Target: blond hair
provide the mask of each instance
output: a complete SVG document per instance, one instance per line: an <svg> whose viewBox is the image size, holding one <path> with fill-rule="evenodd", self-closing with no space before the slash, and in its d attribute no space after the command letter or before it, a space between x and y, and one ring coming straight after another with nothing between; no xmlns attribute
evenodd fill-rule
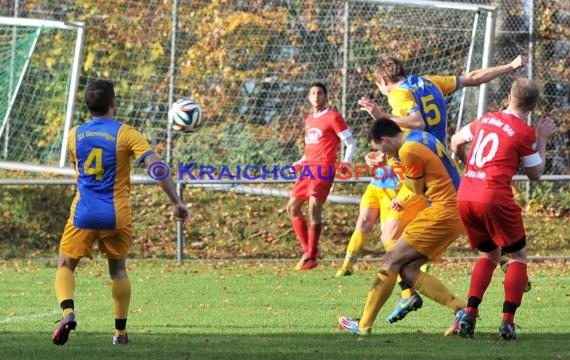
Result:
<svg viewBox="0 0 570 360"><path fill-rule="evenodd" d="M386 57L380 59L376 65L374 74L376 78L386 78L394 83L398 82L406 78L407 74L401 61L393 57Z"/></svg>

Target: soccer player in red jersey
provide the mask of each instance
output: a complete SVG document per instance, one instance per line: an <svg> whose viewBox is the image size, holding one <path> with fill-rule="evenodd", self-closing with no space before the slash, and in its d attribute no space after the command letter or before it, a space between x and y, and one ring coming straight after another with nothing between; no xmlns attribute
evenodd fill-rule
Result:
<svg viewBox="0 0 570 360"><path fill-rule="evenodd" d="M61 238L55 282L55 291L58 302L63 312L63 317L52 336L52 342L57 345L66 344L70 332L76 328L77 322L74 311L75 278L73 273L82 257L92 257L93 242L98 241L99 249L107 256L115 320L115 327L112 344L123 345L128 343L126 325L131 293L131 286L126 267L126 259L130 245L133 227L129 197L131 185L130 180L131 158L136 158L139 163L144 163L159 179L158 184L168 196L173 216L185 224L189 219L189 213L176 191L175 183L164 167L154 165L163 164L140 133L130 126L115 120L117 105L113 84L107 79L98 79L89 83L85 91L85 101L93 119L71 129L68 142L68 149L76 170L77 192L70 209L70 215Z"/></svg>
<svg viewBox="0 0 570 360"><path fill-rule="evenodd" d="M342 140L346 148L342 166L349 166L356 151L356 143L347 124L341 115L336 111L327 107L328 96L326 86L321 83L313 83L310 88L309 95L312 111L305 120L305 143L304 156L294 164L297 170L297 180L294 185L287 206L287 211L291 219L293 228L302 247L303 254L295 269L300 270L308 270L317 266L318 245L322 227L322 209L334 180L337 154ZM307 225L306 219L300 208L308 199L309 205L310 226Z"/></svg>
<svg viewBox="0 0 570 360"><path fill-rule="evenodd" d="M526 240L520 207L516 204L511 187L511 181L521 162L528 178L537 181L544 172L545 154L547 140L555 131L554 121L548 118L539 120L536 131L526 123L527 116L535 109L539 95L538 86L531 79L519 78L512 85L508 101L508 106L505 111L486 114L462 129L452 137L452 149L466 165L465 171L458 193L458 208L472 248L479 250L479 258L473 268L466 310L458 322L458 334L462 337L473 337L479 307L500 258L502 249L510 259L504 283L505 299L503 305L503 319L499 329L500 338L506 340L516 339L514 323L515 312L521 303L524 291L528 281ZM467 158L464 150L465 144L473 142Z"/></svg>

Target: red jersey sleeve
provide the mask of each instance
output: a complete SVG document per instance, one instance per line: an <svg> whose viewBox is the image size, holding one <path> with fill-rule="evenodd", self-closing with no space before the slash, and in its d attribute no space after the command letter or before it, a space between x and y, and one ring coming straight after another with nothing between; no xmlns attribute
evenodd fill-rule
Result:
<svg viewBox="0 0 570 360"><path fill-rule="evenodd" d="M348 129L348 126L343 118L339 113L335 113L335 117L333 118L332 127L336 134L338 134Z"/></svg>
<svg viewBox="0 0 570 360"><path fill-rule="evenodd" d="M537 139L536 133L534 131L531 127L527 127L524 136L521 137L521 143L518 149L520 158L536 153L536 150L534 149Z"/></svg>

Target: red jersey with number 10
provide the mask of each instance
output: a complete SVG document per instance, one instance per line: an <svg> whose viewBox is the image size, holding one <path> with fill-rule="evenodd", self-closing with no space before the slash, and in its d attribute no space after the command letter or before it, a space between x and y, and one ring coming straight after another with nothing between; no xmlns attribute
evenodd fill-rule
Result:
<svg viewBox="0 0 570 360"><path fill-rule="evenodd" d="M332 109L327 109L319 113L308 115L305 121L305 141L304 162L308 164L332 164L336 163L338 150L339 150L341 138L339 137L342 132L348 129L346 122L340 114Z"/></svg>
<svg viewBox="0 0 570 360"><path fill-rule="evenodd" d="M472 142L465 170L458 193L458 201L470 201L486 203L502 204L514 201L511 185L513 178L522 160L523 166L528 167L539 165L542 160L533 148L536 141L536 135L534 129L525 123L514 114L505 112L497 112L495 113L488 113L461 130L460 133L465 140Z"/></svg>

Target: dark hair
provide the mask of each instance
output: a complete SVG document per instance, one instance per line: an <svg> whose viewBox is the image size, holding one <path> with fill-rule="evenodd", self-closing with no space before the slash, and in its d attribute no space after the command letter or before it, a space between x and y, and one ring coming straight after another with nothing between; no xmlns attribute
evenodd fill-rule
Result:
<svg viewBox="0 0 570 360"><path fill-rule="evenodd" d="M537 103L539 96L539 89L536 83L530 79L524 78L518 78L513 82L510 93L511 97L511 101L516 108L526 111L530 111L534 109Z"/></svg>
<svg viewBox="0 0 570 360"><path fill-rule="evenodd" d="M402 62L396 58L392 57L388 57L384 58L381 58L376 65L374 73L375 77L383 77L388 79L392 82L395 83L407 77L407 73Z"/></svg>
<svg viewBox="0 0 570 360"><path fill-rule="evenodd" d="M388 119L378 119L373 122L368 132L368 139L378 143L382 137L394 137L402 132L401 128L393 121Z"/></svg>
<svg viewBox="0 0 570 360"><path fill-rule="evenodd" d="M319 82L315 82L311 84L310 88L314 87L318 87L321 88L325 95L326 96L328 97L328 94L326 86L323 83Z"/></svg>
<svg viewBox="0 0 570 360"><path fill-rule="evenodd" d="M92 116L101 116L106 114L109 110L115 97L114 87L112 82L106 79L97 79L90 82L85 89L85 102Z"/></svg>

